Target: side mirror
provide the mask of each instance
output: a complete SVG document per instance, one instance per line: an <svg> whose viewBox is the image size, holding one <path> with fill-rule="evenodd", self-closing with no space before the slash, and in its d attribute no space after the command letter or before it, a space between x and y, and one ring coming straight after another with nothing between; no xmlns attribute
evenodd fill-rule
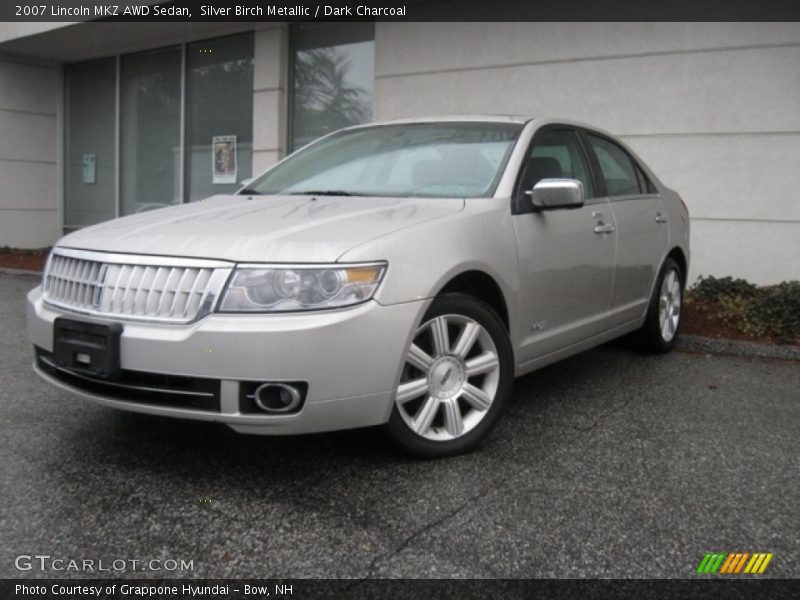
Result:
<svg viewBox="0 0 800 600"><path fill-rule="evenodd" d="M585 200L585 193L583 183L577 179L542 179L534 186L533 190L524 192L529 196L535 210L573 209L582 207Z"/></svg>
<svg viewBox="0 0 800 600"><path fill-rule="evenodd" d="M255 177L249 177L251 178L247 178L240 181L239 184L241 187L245 187L249 185L253 180L254 182Z"/></svg>

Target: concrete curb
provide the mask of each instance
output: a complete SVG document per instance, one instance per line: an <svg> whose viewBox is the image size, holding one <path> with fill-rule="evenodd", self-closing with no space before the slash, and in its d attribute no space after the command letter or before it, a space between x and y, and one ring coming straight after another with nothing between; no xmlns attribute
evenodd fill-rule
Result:
<svg viewBox="0 0 800 600"><path fill-rule="evenodd" d="M34 276L41 277L43 272L38 271L19 269L4 267L0 267L0 274L6 275L19 276L27 276L25 277Z"/></svg>
<svg viewBox="0 0 800 600"><path fill-rule="evenodd" d="M677 348L681 350L698 351L719 354L746 357L768 358L800 361L800 346L771 344L760 343L682 334L679 338Z"/></svg>

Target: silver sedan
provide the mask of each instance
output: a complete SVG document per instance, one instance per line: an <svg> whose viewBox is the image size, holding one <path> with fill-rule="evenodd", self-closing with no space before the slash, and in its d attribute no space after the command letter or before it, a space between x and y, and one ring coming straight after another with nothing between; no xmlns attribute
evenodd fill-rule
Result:
<svg viewBox="0 0 800 600"><path fill-rule="evenodd" d="M676 345L689 257L689 218L685 204L624 143L597 128L564 120L497 117L457 117L400 121L355 127L330 134L294 153L232 195L140 213L76 231L62 238L51 252L42 283L28 296L28 326L38 375L55 386L104 405L157 415L218 421L244 433L293 434L380 425L406 450L425 457L450 455L476 447L499 417L516 377L627 333L636 332L643 348L661 354Z"/></svg>

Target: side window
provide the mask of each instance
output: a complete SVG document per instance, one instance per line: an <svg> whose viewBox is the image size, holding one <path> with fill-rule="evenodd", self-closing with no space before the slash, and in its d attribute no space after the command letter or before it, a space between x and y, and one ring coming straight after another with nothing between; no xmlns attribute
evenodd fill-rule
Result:
<svg viewBox="0 0 800 600"><path fill-rule="evenodd" d="M588 134L587 136L597 158L606 184L607 192L609 197L647 193L647 185L643 174L637 173L638 168L628 154L621 147L607 139Z"/></svg>
<svg viewBox="0 0 800 600"><path fill-rule="evenodd" d="M529 156L524 165L520 182L520 192L531 190L540 180L550 178L566 178L577 179L583 183L587 199L595 196L590 174L577 133L573 130L566 129L550 130L536 136Z"/></svg>
<svg viewBox="0 0 800 600"><path fill-rule="evenodd" d="M643 170L638 166L640 165L635 164L637 174L639 179L640 187L644 193L652 194L657 192L657 190L650 180L645 174Z"/></svg>

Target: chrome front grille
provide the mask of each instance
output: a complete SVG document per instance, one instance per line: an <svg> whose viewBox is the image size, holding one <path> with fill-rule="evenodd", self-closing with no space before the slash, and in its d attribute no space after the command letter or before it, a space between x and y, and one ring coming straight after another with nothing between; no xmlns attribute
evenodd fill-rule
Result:
<svg viewBox="0 0 800 600"><path fill-rule="evenodd" d="M44 299L48 304L77 312L121 319L158 321L178 323L187 323L198 319L212 311L233 266L228 262L123 254L115 254L58 248L50 256L43 281Z"/></svg>

